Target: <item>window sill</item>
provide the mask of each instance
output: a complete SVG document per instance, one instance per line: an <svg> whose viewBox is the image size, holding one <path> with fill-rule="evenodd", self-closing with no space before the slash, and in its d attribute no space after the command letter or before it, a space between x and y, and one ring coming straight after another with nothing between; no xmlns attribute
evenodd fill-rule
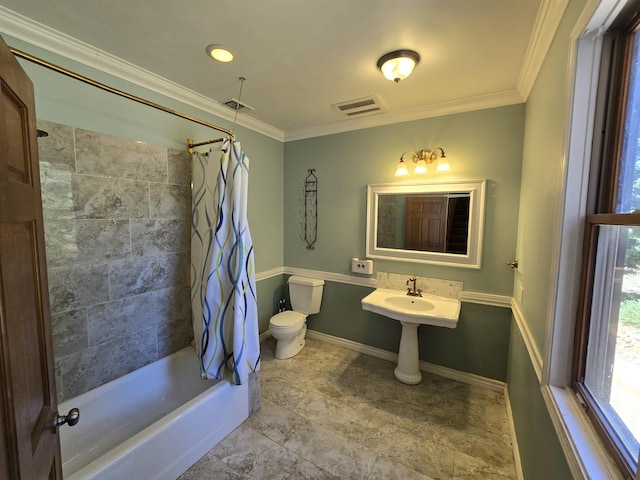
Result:
<svg viewBox="0 0 640 480"><path fill-rule="evenodd" d="M623 479L622 475L596 434L581 406L570 389L546 385L542 387L542 393L561 444L574 478L578 479L601 480Z"/></svg>

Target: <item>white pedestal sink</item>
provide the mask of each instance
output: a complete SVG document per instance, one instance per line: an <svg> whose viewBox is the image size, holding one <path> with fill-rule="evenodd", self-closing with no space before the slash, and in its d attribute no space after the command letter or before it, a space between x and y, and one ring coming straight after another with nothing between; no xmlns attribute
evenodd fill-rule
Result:
<svg viewBox="0 0 640 480"><path fill-rule="evenodd" d="M456 328L460 311L460 301L456 299L425 294L419 297L407 295L405 291L386 289L377 289L362 300L363 309L400 321L402 325L402 331L398 356L398 364L394 372L397 379L404 383L411 384L420 383L422 377L419 368L418 339L418 328L421 324Z"/></svg>

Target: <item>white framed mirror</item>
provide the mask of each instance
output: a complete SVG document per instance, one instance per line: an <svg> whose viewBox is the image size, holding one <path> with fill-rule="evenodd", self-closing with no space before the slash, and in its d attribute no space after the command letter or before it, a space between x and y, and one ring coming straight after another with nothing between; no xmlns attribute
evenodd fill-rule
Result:
<svg viewBox="0 0 640 480"><path fill-rule="evenodd" d="M369 185L367 199L366 256L372 258L436 264L477 269L481 267L485 201L486 180L462 180L442 182L389 184Z"/></svg>

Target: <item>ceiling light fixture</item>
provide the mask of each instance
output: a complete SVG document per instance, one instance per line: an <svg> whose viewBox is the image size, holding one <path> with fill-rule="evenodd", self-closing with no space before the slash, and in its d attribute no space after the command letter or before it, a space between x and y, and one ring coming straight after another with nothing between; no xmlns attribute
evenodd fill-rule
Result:
<svg viewBox="0 0 640 480"><path fill-rule="evenodd" d="M397 83L411 74L415 66L419 63L420 57L418 53L412 50L397 50L384 55L377 61L377 66L386 78Z"/></svg>
<svg viewBox="0 0 640 480"><path fill-rule="evenodd" d="M227 63L232 61L234 57L231 51L222 45L216 44L210 44L206 48L207 55L216 60L223 63Z"/></svg>
<svg viewBox="0 0 640 480"><path fill-rule="evenodd" d="M404 156L408 154L412 154L412 160L415 164L414 173L419 174L427 173L428 167L431 164L437 161L436 171L447 171L451 169L448 159L445 154L444 150L440 147L437 147L429 152L422 150L418 153L411 151L407 151L402 154L395 173L396 176L403 176L409 173L406 163L404 161ZM437 151L439 151L439 157L437 152Z"/></svg>

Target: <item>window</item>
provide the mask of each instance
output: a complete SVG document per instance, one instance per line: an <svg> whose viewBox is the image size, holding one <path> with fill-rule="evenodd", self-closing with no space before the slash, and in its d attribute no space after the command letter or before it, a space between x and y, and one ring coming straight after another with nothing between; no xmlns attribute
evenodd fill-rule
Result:
<svg viewBox="0 0 640 480"><path fill-rule="evenodd" d="M596 127L598 135L594 135L595 167L590 190L592 213L586 217L584 256L581 293L574 352L573 385L580 397L590 418L626 478L636 478L640 448L640 20L638 14L639 1L634 1L619 16L604 38Z"/></svg>

